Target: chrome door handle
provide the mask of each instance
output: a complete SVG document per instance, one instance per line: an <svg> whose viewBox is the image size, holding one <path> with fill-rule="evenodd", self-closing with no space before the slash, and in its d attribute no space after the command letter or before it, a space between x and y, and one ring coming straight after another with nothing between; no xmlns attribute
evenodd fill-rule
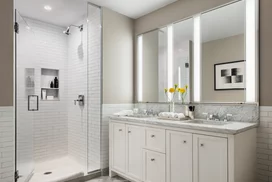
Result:
<svg viewBox="0 0 272 182"><path fill-rule="evenodd" d="M38 111L39 109L39 96L37 95L29 95L28 98L28 111ZM35 108L32 108L33 105L30 103L32 101L30 100L34 98L36 98L36 104Z"/></svg>

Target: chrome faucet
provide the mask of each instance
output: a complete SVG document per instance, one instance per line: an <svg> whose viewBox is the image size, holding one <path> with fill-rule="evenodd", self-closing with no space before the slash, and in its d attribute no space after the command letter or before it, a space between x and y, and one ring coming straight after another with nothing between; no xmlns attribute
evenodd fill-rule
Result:
<svg viewBox="0 0 272 182"><path fill-rule="evenodd" d="M232 116L232 114L226 114L224 117L223 121L226 122L232 120L230 119Z"/></svg>
<svg viewBox="0 0 272 182"><path fill-rule="evenodd" d="M212 114L209 116L210 120L219 121L220 121L220 118L218 114Z"/></svg>
<svg viewBox="0 0 272 182"><path fill-rule="evenodd" d="M206 120L208 120L219 121L220 119L219 115L218 114L214 114L204 113L202 114L206 116Z"/></svg>

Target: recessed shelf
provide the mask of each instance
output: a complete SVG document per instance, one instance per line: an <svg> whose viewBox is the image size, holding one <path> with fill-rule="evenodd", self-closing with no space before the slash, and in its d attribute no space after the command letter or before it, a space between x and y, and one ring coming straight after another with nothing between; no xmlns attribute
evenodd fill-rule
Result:
<svg viewBox="0 0 272 182"><path fill-rule="evenodd" d="M41 71L41 101L59 101L59 70L55 69L42 68ZM53 97L55 99L46 99L49 97ZM51 87L55 87L56 88L51 88ZM58 81L55 81L56 80Z"/></svg>

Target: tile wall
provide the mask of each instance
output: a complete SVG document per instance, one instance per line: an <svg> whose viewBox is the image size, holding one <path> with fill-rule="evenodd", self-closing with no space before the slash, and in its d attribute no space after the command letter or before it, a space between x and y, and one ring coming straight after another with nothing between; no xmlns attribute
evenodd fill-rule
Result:
<svg viewBox="0 0 272 182"><path fill-rule="evenodd" d="M13 182L14 166L14 158L15 154L14 141L15 137L14 132L13 111L13 107L0 107L0 181L3 182Z"/></svg>
<svg viewBox="0 0 272 182"><path fill-rule="evenodd" d="M267 107L261 106L260 109L260 125L257 131L257 170L258 182L268 182L272 181L272 107Z"/></svg>

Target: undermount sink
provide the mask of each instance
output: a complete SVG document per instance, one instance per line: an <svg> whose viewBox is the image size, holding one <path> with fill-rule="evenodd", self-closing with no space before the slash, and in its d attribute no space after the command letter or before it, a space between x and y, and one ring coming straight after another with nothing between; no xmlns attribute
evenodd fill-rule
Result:
<svg viewBox="0 0 272 182"><path fill-rule="evenodd" d="M131 115L127 117L141 118L149 118L153 116L145 115Z"/></svg>
<svg viewBox="0 0 272 182"><path fill-rule="evenodd" d="M205 120L198 119L194 120L188 121L188 123L196 124L200 124L213 125L225 125L230 124L228 122L218 121L213 121Z"/></svg>

